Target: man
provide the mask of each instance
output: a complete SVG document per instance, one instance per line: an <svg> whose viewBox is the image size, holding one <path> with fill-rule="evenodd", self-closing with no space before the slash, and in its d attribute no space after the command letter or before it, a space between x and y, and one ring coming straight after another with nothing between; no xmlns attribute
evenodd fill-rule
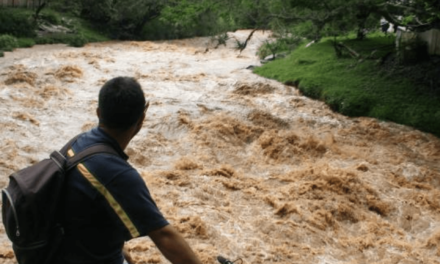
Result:
<svg viewBox="0 0 440 264"><path fill-rule="evenodd" d="M65 197L62 211L64 222L65 236L53 264L120 264L125 263L123 253L124 242L136 237L148 235L167 259L173 263L197 264L201 263L184 239L167 221L160 212L151 196L147 187L137 171L127 163L128 156L123 152L132 139L141 129L148 105L140 85L135 79L127 77L117 77L106 82L99 92L99 100L97 114L99 121L99 126L81 135L68 151L68 156L72 156L88 147L98 143L104 143L109 145L120 155L98 154L90 157L82 162L67 175Z"/></svg>

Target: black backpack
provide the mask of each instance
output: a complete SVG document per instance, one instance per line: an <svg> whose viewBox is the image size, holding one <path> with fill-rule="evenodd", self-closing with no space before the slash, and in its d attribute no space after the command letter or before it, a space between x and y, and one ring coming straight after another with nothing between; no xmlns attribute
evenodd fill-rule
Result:
<svg viewBox="0 0 440 264"><path fill-rule="evenodd" d="M19 264L49 264L62 240L64 231L61 223L59 211L57 210L60 203L63 199L62 195L64 186L64 180L67 172L87 157L100 153L106 153L120 156L113 148L105 144L96 144L75 155L71 158L65 158L68 150L73 143L79 136L77 136L70 141L59 151L53 151L49 159L45 159L35 164L10 175L10 179L8 187L2 191L2 217L4 226L7 234L13 245L13 250Z"/></svg>

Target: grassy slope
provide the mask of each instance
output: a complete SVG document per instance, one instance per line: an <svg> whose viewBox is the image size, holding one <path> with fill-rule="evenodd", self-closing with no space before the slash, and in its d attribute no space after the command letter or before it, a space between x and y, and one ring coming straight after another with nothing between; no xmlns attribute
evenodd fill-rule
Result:
<svg viewBox="0 0 440 264"><path fill-rule="evenodd" d="M349 116L367 116L411 126L426 132L440 136L440 98L427 95L416 90L416 85L403 77L392 76L380 68L375 60L369 60L359 63L348 56L337 60L330 38L308 47L301 46L285 59L272 62L256 69L257 74L283 82L290 81L299 81L299 88L306 96L325 101L334 110ZM384 52L392 47L394 37L375 36L363 41L345 39L341 41L363 55L369 55L374 48L381 47L387 47Z"/></svg>

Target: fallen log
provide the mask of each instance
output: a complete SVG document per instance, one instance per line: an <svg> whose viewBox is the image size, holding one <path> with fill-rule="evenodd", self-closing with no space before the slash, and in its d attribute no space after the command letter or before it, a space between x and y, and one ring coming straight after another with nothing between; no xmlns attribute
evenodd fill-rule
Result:
<svg viewBox="0 0 440 264"><path fill-rule="evenodd" d="M361 56L361 55L351 48L345 45L341 42L340 42L336 44L338 48L345 48L348 52L353 58L360 58Z"/></svg>

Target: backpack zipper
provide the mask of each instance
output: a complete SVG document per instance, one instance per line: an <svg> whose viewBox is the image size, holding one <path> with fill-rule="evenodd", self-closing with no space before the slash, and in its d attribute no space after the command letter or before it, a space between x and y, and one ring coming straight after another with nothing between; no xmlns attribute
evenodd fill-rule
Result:
<svg viewBox="0 0 440 264"><path fill-rule="evenodd" d="M17 213L14 205L13 202L12 198L6 189L3 190L3 191L6 195L6 196L8 199L10 203L13 213L16 223L16 236L19 237L20 235L18 219Z"/></svg>

